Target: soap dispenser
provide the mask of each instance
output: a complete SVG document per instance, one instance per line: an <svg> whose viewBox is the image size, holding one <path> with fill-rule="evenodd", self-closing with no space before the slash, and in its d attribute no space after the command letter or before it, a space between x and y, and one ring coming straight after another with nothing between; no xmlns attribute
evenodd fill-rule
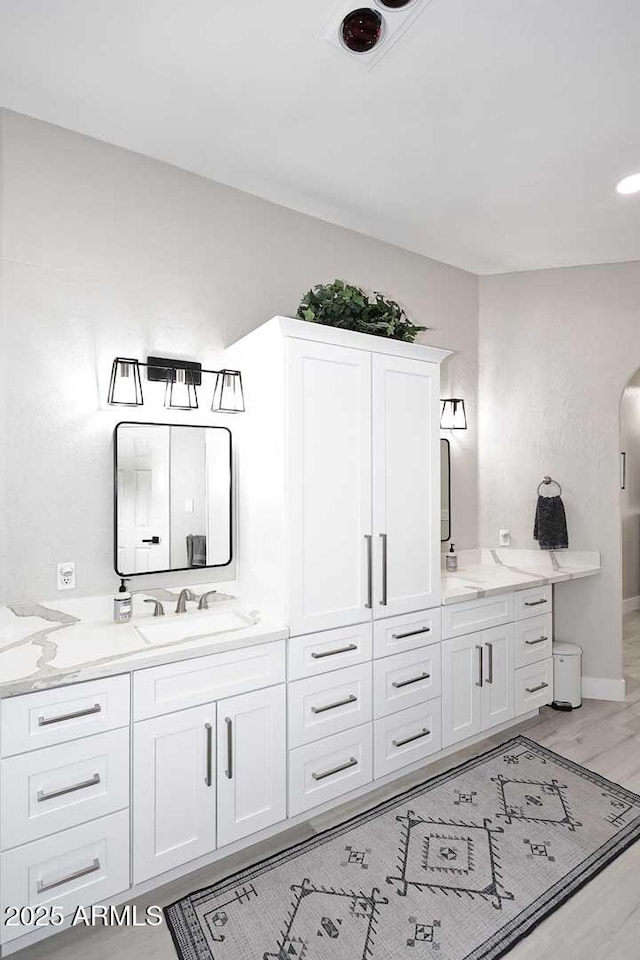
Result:
<svg viewBox="0 0 640 960"><path fill-rule="evenodd" d="M122 577L120 587L118 592L114 598L114 622L118 623L127 622L132 618L132 595L128 590L126 586L126 580Z"/></svg>
<svg viewBox="0 0 640 960"><path fill-rule="evenodd" d="M446 572L456 572L458 568L458 556L455 552L455 545L452 543L449 551L446 555Z"/></svg>

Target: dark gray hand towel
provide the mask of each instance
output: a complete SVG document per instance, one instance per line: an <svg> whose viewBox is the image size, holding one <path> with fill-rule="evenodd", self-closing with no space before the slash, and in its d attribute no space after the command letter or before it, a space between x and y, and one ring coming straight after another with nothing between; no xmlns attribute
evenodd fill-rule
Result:
<svg viewBox="0 0 640 960"><path fill-rule="evenodd" d="M186 540L188 565L192 567L202 566L206 566L206 536L202 535L187 535Z"/></svg>
<svg viewBox="0 0 640 960"><path fill-rule="evenodd" d="M547 497L538 495L534 529L534 539L538 540L540 548L544 550L550 550L567 549L569 545L566 515L563 501L560 496Z"/></svg>

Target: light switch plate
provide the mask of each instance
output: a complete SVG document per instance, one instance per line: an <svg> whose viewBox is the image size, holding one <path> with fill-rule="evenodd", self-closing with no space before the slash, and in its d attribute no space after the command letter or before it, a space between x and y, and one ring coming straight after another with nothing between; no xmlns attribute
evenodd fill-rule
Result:
<svg viewBox="0 0 640 960"><path fill-rule="evenodd" d="M70 590L76 588L76 574L75 563L72 561L57 563L57 590Z"/></svg>
<svg viewBox="0 0 640 960"><path fill-rule="evenodd" d="M510 529L501 529L499 532L499 546L510 546L511 540Z"/></svg>

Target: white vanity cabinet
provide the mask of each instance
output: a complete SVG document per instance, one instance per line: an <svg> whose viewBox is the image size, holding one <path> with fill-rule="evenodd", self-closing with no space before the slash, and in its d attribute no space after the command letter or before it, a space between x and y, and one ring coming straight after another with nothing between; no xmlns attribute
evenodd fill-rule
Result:
<svg viewBox="0 0 640 960"><path fill-rule="evenodd" d="M436 607L440 604L440 513L439 364L450 352L295 320L276 317L228 349L228 364L244 371L247 410L237 431L240 455L239 512L242 519L239 532L240 582L257 603L288 624L293 637Z"/></svg>

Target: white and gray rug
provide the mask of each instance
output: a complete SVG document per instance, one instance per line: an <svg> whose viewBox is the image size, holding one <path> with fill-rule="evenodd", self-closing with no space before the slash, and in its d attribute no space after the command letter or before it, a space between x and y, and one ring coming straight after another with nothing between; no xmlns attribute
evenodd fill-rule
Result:
<svg viewBox="0 0 640 960"><path fill-rule="evenodd" d="M165 913L180 960L440 960L496 960L640 836L640 797L522 736L504 744L313 838L172 904Z"/></svg>

